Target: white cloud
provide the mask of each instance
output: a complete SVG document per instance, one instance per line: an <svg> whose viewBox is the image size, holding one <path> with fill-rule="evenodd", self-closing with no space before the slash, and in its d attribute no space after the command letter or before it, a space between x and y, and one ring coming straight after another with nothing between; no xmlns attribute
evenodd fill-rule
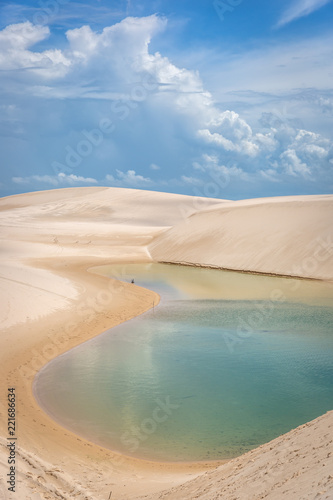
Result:
<svg viewBox="0 0 333 500"><path fill-rule="evenodd" d="M153 170L160 170L160 167L156 164L155 163L151 163L150 165L150 169Z"/></svg>
<svg viewBox="0 0 333 500"><path fill-rule="evenodd" d="M119 170L117 170L117 174L120 180L124 183L134 185L147 184L151 183L151 179L150 179L138 174L133 170L129 170L125 173Z"/></svg>
<svg viewBox="0 0 333 500"><path fill-rule="evenodd" d="M317 134L313 132L301 129L300 129L297 134L295 138L295 143L296 143L301 147L307 147L305 146L316 144L322 146L322 148L329 147L330 143L328 139L321 137L320 134Z"/></svg>
<svg viewBox="0 0 333 500"><path fill-rule="evenodd" d="M255 136L255 140L257 144L260 149L265 150L269 152L273 152L278 146L278 142L274 136L274 133L275 132L271 131L266 134L258 133Z"/></svg>
<svg viewBox="0 0 333 500"><path fill-rule="evenodd" d="M47 38L50 34L50 29L46 26L36 26L28 21L27 22L16 24L10 25L3 29L0 33L0 46L2 50L11 49L24 50Z"/></svg>
<svg viewBox="0 0 333 500"><path fill-rule="evenodd" d="M63 173L59 173L57 177L60 181L60 183L63 182L70 183L68 184L75 183L97 183L97 179L87 177L87 178L81 176L77 176L73 174L67 175Z"/></svg>
<svg viewBox="0 0 333 500"><path fill-rule="evenodd" d="M32 46L48 37L50 33L49 28L45 26L36 26L28 21L20 24L7 26L4 30L0 31L0 69L5 70L25 70L39 77L48 78L58 78L66 74L71 63L66 57L60 49L47 50L42 52L33 52L27 49Z"/></svg>
<svg viewBox="0 0 333 500"><path fill-rule="evenodd" d="M309 166L305 163L301 161L294 149L288 149L281 154L280 157L282 161L282 165L284 166L286 173L292 176L296 176L300 175L307 178L310 176L311 172Z"/></svg>
<svg viewBox="0 0 333 500"><path fill-rule="evenodd" d="M294 139L290 143L285 151L280 154L280 158L282 161L282 166L289 175L295 176L300 175L306 178L313 178L313 176L316 172L322 174L327 172L327 158L333 145L329 140L313 132L301 129L296 132Z"/></svg>
<svg viewBox="0 0 333 500"><path fill-rule="evenodd" d="M293 0L290 6L285 10L277 24L277 27L281 27L285 25L302 17L307 16L313 12L319 9L330 2L332 0Z"/></svg>
<svg viewBox="0 0 333 500"><path fill-rule="evenodd" d="M126 172L121 171L117 169L116 171L117 175L117 178L109 174L105 176L105 181L113 186L122 187L139 187L148 186L153 184L152 180L141 175L136 173L134 170L129 170Z"/></svg>
<svg viewBox="0 0 333 500"><path fill-rule="evenodd" d="M217 133L211 133L208 129L198 130L198 136L200 137L208 143L216 144L216 145L220 146L226 150L227 151L234 151L239 150L239 147L236 145L231 141L222 136L221 134Z"/></svg>
<svg viewBox="0 0 333 500"><path fill-rule="evenodd" d="M93 178L78 176L73 174L67 175L63 173L59 173L57 176L41 175L35 175L24 177L12 177L12 181L17 184L33 184L38 183L45 184L49 184L53 186L69 185L86 184L96 184L97 180Z"/></svg>
<svg viewBox="0 0 333 500"><path fill-rule="evenodd" d="M227 151L233 151L253 157L257 155L259 151L259 146L255 142L255 137L250 126L236 113L232 111L217 112L211 104L211 117L208 122L211 128L215 128L217 131L213 133L207 128L198 131L198 135L205 141L209 143L214 144L221 147ZM260 141L262 146L264 144L263 140L263 136L261 133ZM212 116L214 111L215 116Z"/></svg>
<svg viewBox="0 0 333 500"><path fill-rule="evenodd" d="M206 129L199 131L199 136L205 141L211 152L202 156L202 162L193 162L193 168L198 172L214 172L226 173L231 177L236 177L240 180L254 180L259 179L274 183L280 182L292 177L314 182L315 179L325 179L330 182L331 173L329 166L333 153L333 142L319 134L306 130L297 128L287 121L279 120L271 113L266 113L261 123L269 131L254 133L251 128L247 128L245 122L238 128L229 130L233 135L233 142L218 133L213 133ZM235 115L232 123L237 123ZM251 156L251 164L246 157ZM254 144L255 150L251 149Z"/></svg>
<svg viewBox="0 0 333 500"><path fill-rule="evenodd" d="M101 33L96 33L88 25L80 28L67 31L66 35L69 43L69 47L66 53L73 63L73 74L76 78L79 74L82 79L82 84L91 79L91 73L94 75L94 90L97 98L99 92L120 91L124 97L131 98L130 88L127 93L128 85L140 84L144 75L150 75L154 78L158 78L161 83L157 68L167 64L168 60L161 62L160 54L153 55L149 53L149 45L152 38L155 34L163 31L166 25L166 19L153 15L142 18L135 18L129 17L114 25L104 28ZM87 97L91 98L91 90L88 86Z"/></svg>
<svg viewBox="0 0 333 500"><path fill-rule="evenodd" d="M34 175L23 177L12 177L12 181L17 184L25 185L46 184L56 187L64 185L71 185L71 186L83 184L97 184L98 182L96 179L88 177L79 176L72 174L66 174L61 172L57 175L52 176L50 175ZM120 187L140 187L149 186L154 183L151 179L138 174L133 170L129 170L126 172L116 169L116 178L108 173L101 184L105 183Z"/></svg>
<svg viewBox="0 0 333 500"><path fill-rule="evenodd" d="M192 186L200 186L203 184L203 180L198 178L185 176L181 176L181 180L186 184Z"/></svg>
<svg viewBox="0 0 333 500"><path fill-rule="evenodd" d="M142 59L147 61L148 46L153 36L163 30L166 25L166 19L155 15L141 18L128 17L118 23L104 28L100 34L94 33L89 26L84 26L80 28L67 31L67 37L70 43L72 52L80 54L82 58L87 59L91 53L98 52L108 55L108 59L117 58L119 62L123 59L124 66L130 62L135 63L135 62L142 63ZM110 48L114 47L121 44L123 53L119 54L109 52Z"/></svg>
<svg viewBox="0 0 333 500"><path fill-rule="evenodd" d="M145 76L150 76L150 88L153 81L160 92L203 92L202 83L197 72L177 67L159 53L151 54L148 47L153 36L163 31L167 23L166 19L155 15L142 18L129 17L111 26L105 27L101 33L94 32L89 25L67 31L68 46L62 50L55 49L38 52L27 49L50 35L49 27L43 26L36 26L28 22L9 26L0 32L0 46L2 54L0 61L0 69L25 69L31 76L36 75L35 81L30 78L31 91L38 95L46 89L48 97L64 97L75 97L79 94L81 98L132 98L131 91L135 85L141 86ZM48 87L40 85L39 76L48 79ZM51 81L66 76L66 83L61 89L59 80ZM137 92L148 90L140 88ZM94 82L92 87L92 77Z"/></svg>
<svg viewBox="0 0 333 500"><path fill-rule="evenodd" d="M12 177L12 181L17 184L30 184L34 182L41 183L50 184L54 186L58 185L58 180L56 177L52 176L44 175L45 176L33 175L35 176L21 177Z"/></svg>

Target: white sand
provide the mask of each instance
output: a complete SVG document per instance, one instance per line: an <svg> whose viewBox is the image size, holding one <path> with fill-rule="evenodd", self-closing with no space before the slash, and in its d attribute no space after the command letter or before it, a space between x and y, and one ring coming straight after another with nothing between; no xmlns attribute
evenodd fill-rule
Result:
<svg viewBox="0 0 333 500"><path fill-rule="evenodd" d="M215 266L227 269L238 270L331 280L333 279L333 196L309 196L270 198L226 203L197 213L156 238L149 248L153 259L159 261L176 262Z"/></svg>
<svg viewBox="0 0 333 500"><path fill-rule="evenodd" d="M70 305L70 299L77 297L78 291L68 280L55 275L44 269L36 269L36 260L31 268L31 259L40 259L51 258L60 260L69 257L106 258L110 261L124 260L143 261L150 259L146 247L155 236L196 211L198 199L194 197L126 189L98 188L70 188L57 190L25 194L0 199L1 254L0 275L1 280L0 299L2 306L1 328L5 328L26 320L30 320ZM212 206L217 200L200 199L200 206Z"/></svg>
<svg viewBox="0 0 333 500"><path fill-rule="evenodd" d="M60 499L107 499L112 491L111 499L162 498L245 499L266 498L270 499L333 498L332 484L329 474L332 449L332 412L323 417L215 470L214 464L158 464L122 457L80 438L56 424L38 407L31 390L34 375L47 361L110 327L149 309L158 299L155 293L129 284L124 284L87 272L89 267L116 262L146 262L152 259L174 262L183 262L252 271L332 279L332 221L333 196L296 197L230 202L134 190L111 188L72 188L13 196L0 199L1 251L0 280L1 318L0 349L1 411L0 432L0 498L20 500ZM4 479L8 468L6 398L6 389L14 385L17 391L18 451L17 461L18 473L17 493L9 495ZM176 486L193 479L181 487Z"/></svg>

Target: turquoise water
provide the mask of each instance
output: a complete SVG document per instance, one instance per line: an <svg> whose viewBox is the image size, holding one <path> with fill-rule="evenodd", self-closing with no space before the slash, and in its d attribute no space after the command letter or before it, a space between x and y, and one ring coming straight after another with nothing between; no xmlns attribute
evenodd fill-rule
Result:
<svg viewBox="0 0 333 500"><path fill-rule="evenodd" d="M162 297L160 305L142 315L115 328L59 357L47 365L35 379L35 392L42 407L64 426L108 448L138 457L163 461L189 461L230 458L249 450L333 408L333 316L332 287L324 283L255 276L214 270L187 268L177 266L143 265L111 266L97 271L129 281L133 276L136 283L158 291Z"/></svg>

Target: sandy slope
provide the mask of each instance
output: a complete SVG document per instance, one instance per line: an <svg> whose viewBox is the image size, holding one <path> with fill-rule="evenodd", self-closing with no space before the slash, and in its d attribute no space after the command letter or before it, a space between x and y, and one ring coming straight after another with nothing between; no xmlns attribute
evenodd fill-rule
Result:
<svg viewBox="0 0 333 500"><path fill-rule="evenodd" d="M210 265L230 269L325 279L333 280L333 195L271 198L225 203L193 215L156 238L148 248L154 260L161 261Z"/></svg>
<svg viewBox="0 0 333 500"><path fill-rule="evenodd" d="M0 410L0 498L20 500L61 499L108 499L112 490L112 500L133 499L146 495L158 499L161 491L176 487L206 471L211 471L160 498L237 498L241 499L256 498L248 488L249 479L257 481L259 498L326 498L330 480L326 474L329 464L332 443L329 438L331 432L332 414L320 418L313 423L253 452L232 462L217 470L212 464L192 465L157 464L120 457L75 435L59 426L38 407L31 390L34 375L46 362L77 344L150 308L159 299L154 292L86 272L89 267L112 262L143 262L152 259L147 247L156 260L184 260L197 263L289 274L293 264L301 259L302 267L294 274L308 276L312 258L312 274L321 277L332 277L332 246L320 244L318 238L330 242L330 223L332 212L332 197L309 197L238 202L229 202L134 190L111 188L74 188L12 196L0 200L1 252L0 277L1 322L0 343L0 373L1 387ZM17 392L18 452L18 492L9 496L4 480L8 468L6 401L8 386L14 386ZM282 456L273 473L267 465ZM314 474L302 474L302 467L311 467ZM263 479L267 479L264 491L259 488ZM284 490L277 489L280 481L285 481ZM306 464L299 459L306 453L308 458ZM287 476L283 458L288 459Z"/></svg>
<svg viewBox="0 0 333 500"><path fill-rule="evenodd" d="M27 319L33 319L69 305L69 300L78 297L78 290L67 280L51 275L44 269L36 269L36 260L32 269L29 259L42 259L49 257L60 261L67 257L84 257L100 259L145 261L150 259L146 247L154 237L196 211L197 207L208 207L216 204L216 200L206 199L198 199L194 197L126 189L92 187L63 189L18 195L0 199L1 254L0 275L2 285L0 289L0 303L2 304L1 327L4 328ZM23 296L25 301L17 300L18 296Z"/></svg>
<svg viewBox="0 0 333 500"><path fill-rule="evenodd" d="M210 500L229 500L242 499L257 500L266 498L272 500L288 499L295 500L315 499L329 500L333 499L333 410L315 420L299 427L280 437L225 464L213 471L204 474L193 480L160 494L145 496L145 500L176 500L191 499Z"/></svg>

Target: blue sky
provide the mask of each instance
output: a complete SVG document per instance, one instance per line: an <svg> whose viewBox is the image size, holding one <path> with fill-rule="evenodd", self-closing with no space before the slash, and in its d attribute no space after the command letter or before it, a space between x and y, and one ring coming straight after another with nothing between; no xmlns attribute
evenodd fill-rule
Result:
<svg viewBox="0 0 333 500"><path fill-rule="evenodd" d="M63 187L98 185L127 187L233 199L295 194L333 193L333 2L329 0L280 0L274 3L261 0L151 0L80 1L60 0L23 0L19 2L2 2L0 8L0 131L1 165L0 196Z"/></svg>

